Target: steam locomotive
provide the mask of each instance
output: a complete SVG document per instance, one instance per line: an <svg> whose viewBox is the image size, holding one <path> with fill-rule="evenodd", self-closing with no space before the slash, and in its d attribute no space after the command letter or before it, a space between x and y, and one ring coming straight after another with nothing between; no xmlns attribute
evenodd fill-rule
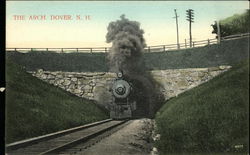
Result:
<svg viewBox="0 0 250 155"><path fill-rule="evenodd" d="M133 93L133 88L132 83L131 83L126 80L125 79L122 72L118 72L117 75L117 77L114 82L110 91L112 91L112 102L110 108L110 118L116 119L120 119L131 118L132 116L133 111L137 110L136 109L136 101L131 98L131 94Z"/></svg>

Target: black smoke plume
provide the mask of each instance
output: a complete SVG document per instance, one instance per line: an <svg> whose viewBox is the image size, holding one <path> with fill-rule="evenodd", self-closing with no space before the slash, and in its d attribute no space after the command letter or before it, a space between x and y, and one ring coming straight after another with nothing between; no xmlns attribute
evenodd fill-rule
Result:
<svg viewBox="0 0 250 155"><path fill-rule="evenodd" d="M144 32L140 27L140 23L136 21L131 21L124 16L126 15L122 15L119 20L109 23L108 28L108 32L106 36L106 42L111 43L112 41L112 46L108 56L110 71L118 73L116 72L122 71L125 79L126 80L133 84L132 85L134 90L131 98L136 101L137 105L137 109L134 113L135 116L147 116L152 117L163 101L163 96L159 90L160 85L153 79L150 73L146 71L146 69L143 58L143 53L146 46L145 40L143 36Z"/></svg>
<svg viewBox="0 0 250 155"><path fill-rule="evenodd" d="M144 30L140 29L140 25L138 22L134 21L129 21L126 17L125 19L125 15L121 15L121 20L117 20L116 22L111 22L108 27L108 32L106 36L106 39L107 43L113 42L112 43L112 45L110 53L108 58L110 63L111 69L111 71L117 72L123 70L124 74L128 74L131 72L140 72L142 68L143 67L144 67L142 63L142 54L143 50L146 45L143 36Z"/></svg>

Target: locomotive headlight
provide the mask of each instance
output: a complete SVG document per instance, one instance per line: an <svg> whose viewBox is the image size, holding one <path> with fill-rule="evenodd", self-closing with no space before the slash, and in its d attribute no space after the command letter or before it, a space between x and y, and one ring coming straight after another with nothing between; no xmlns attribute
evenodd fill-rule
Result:
<svg viewBox="0 0 250 155"><path fill-rule="evenodd" d="M122 72L118 72L117 75L118 78L122 78L123 75Z"/></svg>

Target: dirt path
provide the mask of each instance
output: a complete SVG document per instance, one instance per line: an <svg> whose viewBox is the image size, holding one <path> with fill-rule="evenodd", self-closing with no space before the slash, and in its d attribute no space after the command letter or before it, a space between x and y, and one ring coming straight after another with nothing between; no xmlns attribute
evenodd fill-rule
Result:
<svg viewBox="0 0 250 155"><path fill-rule="evenodd" d="M126 155L130 154L135 155L149 155L152 147L151 141L151 133L153 128L152 121L153 120L147 119L139 119L135 120L130 120L130 123L126 126L100 141L100 142L81 152L78 154L91 155Z"/></svg>

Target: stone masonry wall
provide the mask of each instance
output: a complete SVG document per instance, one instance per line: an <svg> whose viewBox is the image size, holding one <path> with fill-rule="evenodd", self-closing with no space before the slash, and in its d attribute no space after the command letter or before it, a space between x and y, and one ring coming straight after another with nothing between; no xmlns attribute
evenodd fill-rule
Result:
<svg viewBox="0 0 250 155"><path fill-rule="evenodd" d="M230 66L218 66L220 67L200 68L180 69L159 70L155 70L151 72L155 80L157 81L163 86L162 91L165 95L165 99L168 99L172 97L177 96L181 93L199 85L213 78L221 73L226 71L232 67Z"/></svg>
<svg viewBox="0 0 250 155"><path fill-rule="evenodd" d="M55 71L57 72L44 71L40 69L34 72L29 72L34 76L53 85L61 88L78 96L90 99L98 100L98 98L103 91L108 92L109 86L116 77L116 73L104 72L86 72L82 73L76 72L67 72ZM153 76L162 86L162 91L164 94L166 99L176 96L181 93L196 86L209 80L230 68L230 66L218 66L220 67L202 68L176 69L162 70L157 70L151 71Z"/></svg>

